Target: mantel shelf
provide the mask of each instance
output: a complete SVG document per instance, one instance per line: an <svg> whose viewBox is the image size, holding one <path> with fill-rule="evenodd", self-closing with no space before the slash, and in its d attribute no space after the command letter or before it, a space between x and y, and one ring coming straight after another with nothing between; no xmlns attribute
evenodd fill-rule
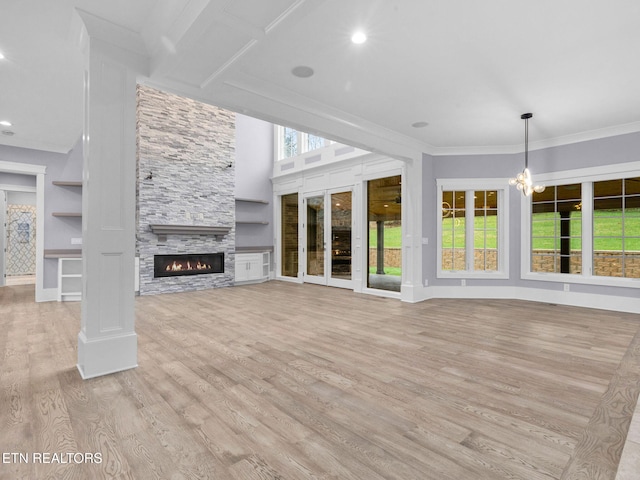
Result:
<svg viewBox="0 0 640 480"><path fill-rule="evenodd" d="M191 235L201 235L222 236L227 235L230 231L232 227L213 226L191 225L158 224L157 224L151 224L150 227L152 232L157 235L167 235L171 234L176 235L184 234Z"/></svg>

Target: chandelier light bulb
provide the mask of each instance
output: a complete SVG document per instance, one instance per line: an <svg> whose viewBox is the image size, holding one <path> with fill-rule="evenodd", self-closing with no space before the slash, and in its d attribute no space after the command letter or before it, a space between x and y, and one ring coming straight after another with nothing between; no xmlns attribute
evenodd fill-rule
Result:
<svg viewBox="0 0 640 480"><path fill-rule="evenodd" d="M521 114L521 119L525 120L525 169L515 177L509 180L510 185L515 185L518 190L522 191L523 195L528 196L532 195L532 193L542 193L545 189L545 185L534 185L528 165L528 120L534 116L530 113Z"/></svg>

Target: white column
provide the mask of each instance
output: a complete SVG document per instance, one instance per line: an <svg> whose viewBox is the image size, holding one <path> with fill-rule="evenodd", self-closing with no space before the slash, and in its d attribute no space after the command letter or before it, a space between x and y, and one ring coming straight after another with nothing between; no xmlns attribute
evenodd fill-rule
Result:
<svg viewBox="0 0 640 480"><path fill-rule="evenodd" d="M87 18L80 12L89 31L85 46L85 110L83 148L84 155L83 172L83 280L81 330L78 337L78 370L84 379L137 367L137 337L134 327L134 273L136 196L135 191L136 155L136 74L138 57L132 52L105 41L100 28L95 28L95 18Z"/></svg>
<svg viewBox="0 0 640 480"><path fill-rule="evenodd" d="M422 269L422 210L429 207L423 204L422 165L422 157L417 154L414 158L406 161L403 169L402 200L402 229L404 233L402 261L403 281L401 293L401 300L409 302L415 302L423 300Z"/></svg>
<svg viewBox="0 0 640 480"><path fill-rule="evenodd" d="M36 302L40 302L45 300L44 285L44 203L45 175L44 171L36 174L36 275L35 298Z"/></svg>

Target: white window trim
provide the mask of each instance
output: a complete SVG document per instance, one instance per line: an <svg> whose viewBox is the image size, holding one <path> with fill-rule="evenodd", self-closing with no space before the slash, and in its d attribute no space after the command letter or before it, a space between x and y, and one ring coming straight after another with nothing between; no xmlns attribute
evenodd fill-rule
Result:
<svg viewBox="0 0 640 480"><path fill-rule="evenodd" d="M589 201L582 201L582 274L567 274L536 272L531 272L531 197L525 197L521 195L521 230L522 234L521 251L521 279L565 283L585 284L633 288L640 288L640 279L598 276L592 274L593 266L593 214L593 182L640 176L640 162L631 162L627 163L593 167L535 175L535 182L550 186L574 183L582 183L582 198Z"/></svg>
<svg viewBox="0 0 640 480"><path fill-rule="evenodd" d="M437 222L437 278L509 279L509 217L508 210L510 189L508 179L437 179L437 210L436 214ZM473 195L468 192L496 190L498 197L497 205L498 225L498 261L499 271L479 271L468 269L473 267L473 249L466 248L467 262L467 269L455 271L442 270L442 192L451 190L460 191L466 191L465 215L472 216L474 209ZM473 245L473 229L467 227L465 245ZM473 225L473 222L465 222L466 226Z"/></svg>

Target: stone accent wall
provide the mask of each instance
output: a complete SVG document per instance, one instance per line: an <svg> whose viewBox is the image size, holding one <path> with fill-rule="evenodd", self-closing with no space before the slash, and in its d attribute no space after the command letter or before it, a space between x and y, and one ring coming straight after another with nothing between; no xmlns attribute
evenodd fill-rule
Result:
<svg viewBox="0 0 640 480"><path fill-rule="evenodd" d="M235 240L235 202L234 195L235 173L235 113L140 85L137 91L137 167L137 254L140 259L140 295L207 289L234 285ZM153 258L155 254L214 253L225 253L225 273L219 274L153 278ZM231 227L230 233L217 239L213 236L199 235L169 235L164 239L151 232L149 224L204 225Z"/></svg>

